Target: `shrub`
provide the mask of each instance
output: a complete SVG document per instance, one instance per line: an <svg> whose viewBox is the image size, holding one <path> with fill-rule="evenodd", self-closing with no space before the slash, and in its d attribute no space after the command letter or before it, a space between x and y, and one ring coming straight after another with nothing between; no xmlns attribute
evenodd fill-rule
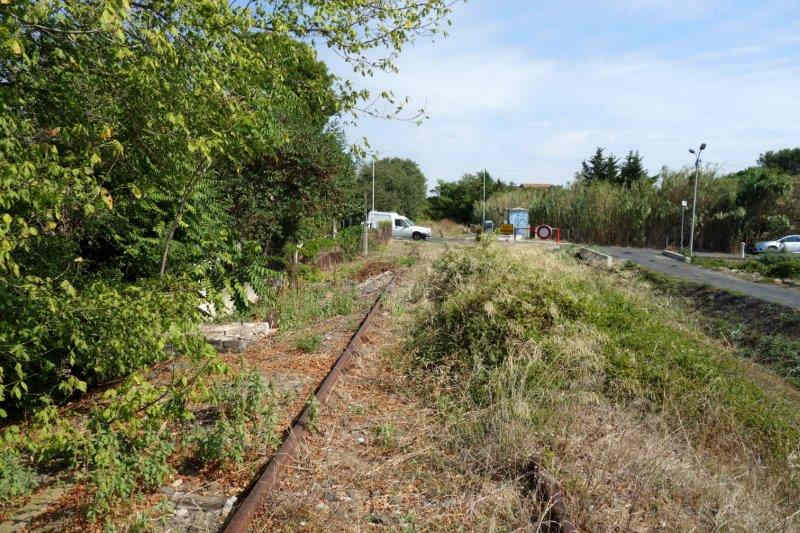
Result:
<svg viewBox="0 0 800 533"><path fill-rule="evenodd" d="M18 450L12 448L8 448L4 446L0 451L0 502L6 502L14 498L27 494L37 486L38 482L36 474L30 467L23 463L21 456Z"/></svg>
<svg viewBox="0 0 800 533"><path fill-rule="evenodd" d="M351 259L357 256L360 252L363 245L362 243L363 235L363 227L360 225L355 225L343 229L338 232L336 240L347 259Z"/></svg>
<svg viewBox="0 0 800 533"><path fill-rule="evenodd" d="M229 382L216 385L210 392L210 397L215 408L216 419L210 426L197 428L189 437L189 444L195 448L194 457L204 463L215 462L241 462L251 445L271 445L277 442L274 426L276 419L274 404L274 394L271 386L267 384L259 373L253 371L242 373L236 376Z"/></svg>
<svg viewBox="0 0 800 533"><path fill-rule="evenodd" d="M430 296L435 303L435 311L417 326L412 336L417 362L425 367L444 366L457 375L468 375L474 388L472 392L480 396L484 394L483 386L493 370L514 354L524 350L532 339L538 339L561 319L574 320L582 313L580 304L572 295L559 292L549 280L534 272L526 270L516 262L502 262L492 252L484 251L464 253L449 252L436 262L434 272L430 279Z"/></svg>
<svg viewBox="0 0 800 533"><path fill-rule="evenodd" d="M296 347L306 353L311 353L316 351L320 346L323 338L319 335L313 334L311 335L304 336L297 340Z"/></svg>
<svg viewBox="0 0 800 533"><path fill-rule="evenodd" d="M0 408L31 409L47 405L50 400L63 401L92 385L123 376L154 362L166 359L176 352L192 355L204 352L204 340L192 332L199 316L197 286L184 280L170 279L131 284L125 284L96 280L79 290L66 281L46 281L21 283L0 288L0 355Z"/></svg>
<svg viewBox="0 0 800 533"><path fill-rule="evenodd" d="M770 277L779 278L800 278L800 257L795 257L791 255L782 253L767 253L760 256L758 260L763 267L764 274Z"/></svg>

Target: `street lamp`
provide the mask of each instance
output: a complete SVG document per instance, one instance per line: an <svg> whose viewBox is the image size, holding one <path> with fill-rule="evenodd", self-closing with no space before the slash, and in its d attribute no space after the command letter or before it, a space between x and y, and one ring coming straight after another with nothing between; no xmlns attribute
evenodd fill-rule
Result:
<svg viewBox="0 0 800 533"><path fill-rule="evenodd" d="M690 153L695 155L695 173L694 192L692 208L692 213L690 237L690 242L689 253L690 257L693 257L693 244L695 229L696 206L697 200L697 192L699 176L699 170L701 159L701 153L706 147L706 143L702 143L697 151L693 149L689 149Z"/></svg>

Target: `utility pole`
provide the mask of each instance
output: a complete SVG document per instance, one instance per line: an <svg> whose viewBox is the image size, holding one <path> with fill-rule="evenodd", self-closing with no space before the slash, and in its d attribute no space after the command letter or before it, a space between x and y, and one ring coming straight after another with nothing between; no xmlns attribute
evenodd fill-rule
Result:
<svg viewBox="0 0 800 533"><path fill-rule="evenodd" d="M694 194L692 209L692 213L690 237L690 244L689 251L690 257L693 257L695 225L696 214L697 192L699 177L699 171L701 159L701 153L706 147L706 143L702 143L697 151L693 149L689 149L689 153L696 155L695 164L695 171Z"/></svg>
<svg viewBox="0 0 800 533"><path fill-rule="evenodd" d="M375 161L373 157L372 166L372 211L376 210L375 209Z"/></svg>

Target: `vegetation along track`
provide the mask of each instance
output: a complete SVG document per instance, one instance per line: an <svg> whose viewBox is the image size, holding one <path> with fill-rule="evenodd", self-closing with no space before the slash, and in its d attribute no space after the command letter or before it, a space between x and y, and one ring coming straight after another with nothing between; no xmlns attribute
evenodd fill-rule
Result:
<svg viewBox="0 0 800 533"><path fill-rule="evenodd" d="M309 432L319 405L324 404L339 378L357 353L357 349L361 336L368 328L380 306L382 298L392 288L397 276L393 275L377 296L358 328L329 372L319 385L307 404L288 430L287 437L260 474L251 485L246 495L233 510L224 528L225 533L236 533L248 531L252 520L268 493L276 486L281 468L292 459L299 444Z"/></svg>

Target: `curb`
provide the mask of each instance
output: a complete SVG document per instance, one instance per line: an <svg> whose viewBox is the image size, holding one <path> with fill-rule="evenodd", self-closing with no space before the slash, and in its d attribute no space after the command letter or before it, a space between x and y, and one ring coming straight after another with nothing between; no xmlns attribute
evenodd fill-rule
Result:
<svg viewBox="0 0 800 533"><path fill-rule="evenodd" d="M592 249L587 247L582 247L579 249L578 256L582 259L588 261L600 262L604 262L607 267L611 268L613 264L613 258L609 255Z"/></svg>
<svg viewBox="0 0 800 533"><path fill-rule="evenodd" d="M677 252L674 252L670 250L662 250L662 255L680 261L687 263L691 263L691 257L685 256Z"/></svg>

